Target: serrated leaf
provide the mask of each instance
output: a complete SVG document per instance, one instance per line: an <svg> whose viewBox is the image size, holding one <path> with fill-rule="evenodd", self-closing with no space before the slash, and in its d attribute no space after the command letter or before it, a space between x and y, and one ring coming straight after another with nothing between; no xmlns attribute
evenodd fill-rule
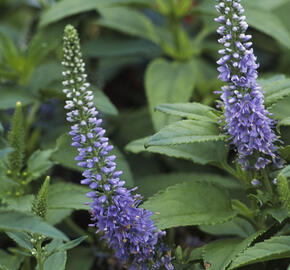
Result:
<svg viewBox="0 0 290 270"><path fill-rule="evenodd" d="M135 153L145 152L156 153L176 158L180 158L188 160L202 165L220 163L224 162L227 158L228 152L228 148L224 142L215 142L197 143L177 145L165 146L152 146L146 149L145 149L144 145L148 140L149 137L137 140L130 143L126 146L126 150ZM215 155L211 154L215 151Z"/></svg>
<svg viewBox="0 0 290 270"><path fill-rule="evenodd" d="M47 222L53 225L54 225L59 223L67 217L71 215L73 211L73 209L47 209L47 211L45 219Z"/></svg>
<svg viewBox="0 0 290 270"><path fill-rule="evenodd" d="M160 104L168 103L181 102L188 102L191 96L194 87L195 79L193 75L194 73L194 65L190 62L171 62L167 60L159 58L160 59L156 59L150 63L146 71L145 78L145 83L146 93L149 105L151 116L155 129L158 130L167 124L169 124L171 121L168 115L157 113L155 111L155 107Z"/></svg>
<svg viewBox="0 0 290 270"><path fill-rule="evenodd" d="M52 154L54 150L53 149L49 149L47 150L38 150L33 153L30 157L27 162L27 170L28 174L27 181L31 181L36 179L40 177L54 165L50 160L51 154Z"/></svg>
<svg viewBox="0 0 290 270"><path fill-rule="evenodd" d="M216 110L208 106L204 105L200 103L192 102L194 103L183 103L167 104L163 104L157 105L156 110L162 112L172 115L178 116L189 119L198 120L203 120L208 121L217 122L218 118L218 116L214 113Z"/></svg>
<svg viewBox="0 0 290 270"><path fill-rule="evenodd" d="M6 199L8 206L7 208L24 212L30 212L31 210L32 203L34 199L34 195L30 194L28 195L24 195L20 197L10 197Z"/></svg>
<svg viewBox="0 0 290 270"><path fill-rule="evenodd" d="M23 231L26 232L42 234L48 237L59 239L67 240L67 237L60 231L55 228L49 224L43 221L39 217L26 213L13 210L1 209L0 212L0 230L4 231L21 232Z"/></svg>
<svg viewBox="0 0 290 270"><path fill-rule="evenodd" d="M290 145L285 146L287 147L281 147L280 149L280 153L283 159L288 160L286 161L290 161Z"/></svg>
<svg viewBox="0 0 290 270"><path fill-rule="evenodd" d="M90 190L88 187L70 183L61 182L61 183L52 184L49 189L48 198L48 209L81 209L88 210L90 207L84 203L88 201L86 195Z"/></svg>
<svg viewBox="0 0 290 270"><path fill-rule="evenodd" d="M44 270L58 269L59 270L65 270L66 263L67 259L67 255L66 251L60 251L56 253L55 253L46 259L44 263Z"/></svg>
<svg viewBox="0 0 290 270"><path fill-rule="evenodd" d="M280 121L279 122L279 126L290 126L290 117L286 117L288 118L285 118Z"/></svg>
<svg viewBox="0 0 290 270"><path fill-rule="evenodd" d="M220 185L227 189L233 189L238 190L243 189L239 182L232 178L222 176L217 174L203 173L198 173L190 172L188 173L180 173L160 174L156 174L139 179L137 183L138 187L138 191L143 195L141 196L147 197L151 196L159 191L168 187L179 183L196 181L203 182L211 183Z"/></svg>
<svg viewBox="0 0 290 270"><path fill-rule="evenodd" d="M218 236L226 236L224 235L236 236L240 237L245 238L249 236L255 232L255 230L253 226L247 221L246 220L239 217L235 217L234 219L227 222L221 224L211 225L201 225L199 226L200 230L209 234L215 235Z"/></svg>
<svg viewBox="0 0 290 270"><path fill-rule="evenodd" d="M259 81L262 85L262 89L265 93L265 104L266 106L270 106L276 103L286 97L290 95L290 79L287 78L283 75L277 75L275 76L268 78L270 79L259 80Z"/></svg>
<svg viewBox="0 0 290 270"><path fill-rule="evenodd" d="M30 250L34 247L33 246L30 240L31 240L31 235L30 237L27 233L21 232L6 232L7 235L19 245L19 246L24 248Z"/></svg>
<svg viewBox="0 0 290 270"><path fill-rule="evenodd" d="M234 218L236 214L231 207L231 204L228 195L224 189L209 183L192 182L190 183L185 183L170 187L163 192L161 192L150 198L144 203L142 207L151 210L154 214L153 218L156 222L157 227L160 229L183 226L221 223Z"/></svg>
<svg viewBox="0 0 290 270"><path fill-rule="evenodd" d="M290 108L289 104L290 100L290 96L289 96L287 97L286 97L274 104L270 107L268 108L271 113L273 114L273 118L274 118L281 121L282 120L286 118L290 117Z"/></svg>
<svg viewBox="0 0 290 270"><path fill-rule="evenodd" d="M220 141L225 140L226 136L220 135L220 131L218 125L214 123L206 121L186 120L182 120L169 125L163 128L157 133L154 135L145 143L145 147L156 146L171 145L182 144L195 143L199 143L213 141Z"/></svg>
<svg viewBox="0 0 290 270"><path fill-rule="evenodd" d="M230 270L240 268L240 267L260 262L264 262L277 259L288 258L290 257L290 236L276 236L258 243L253 246L248 248L235 259L233 261L229 269Z"/></svg>

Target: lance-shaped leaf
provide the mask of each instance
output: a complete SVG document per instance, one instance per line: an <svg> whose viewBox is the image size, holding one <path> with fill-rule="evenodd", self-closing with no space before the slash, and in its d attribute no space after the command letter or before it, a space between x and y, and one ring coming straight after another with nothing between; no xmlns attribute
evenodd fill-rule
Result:
<svg viewBox="0 0 290 270"><path fill-rule="evenodd" d="M143 205L143 207L152 211L155 213L153 217L156 222L157 227L160 229L164 229L173 227L195 225L221 223L234 218L236 214L232 207L227 193L224 188L216 185L204 182L193 182L189 183L185 183L176 185L167 189L163 192L157 194L146 201Z"/></svg>
<svg viewBox="0 0 290 270"><path fill-rule="evenodd" d="M183 121L176 122L163 128L159 132L154 135L146 142L145 147L153 146L170 145L182 144L193 143L198 143L212 141L210 142L224 140L227 136L220 135L220 131L218 125L214 123L207 121L185 120L181 120Z"/></svg>
<svg viewBox="0 0 290 270"><path fill-rule="evenodd" d="M148 141L148 137L142 139L136 140L130 143L126 146L126 150L136 154L142 152L146 152L155 153L172 157L176 158L180 158L194 162L203 165L207 164L220 163L225 162L227 158L228 152L228 148L223 141L206 142L200 143L195 143L175 145L151 146L145 150L144 144ZM215 151L215 155L211 154Z"/></svg>
<svg viewBox="0 0 290 270"><path fill-rule="evenodd" d="M194 103L185 103L165 104L161 104L156 107L156 110L162 112L172 115L178 116L190 119L197 120L203 120L208 121L217 122L218 118L217 113L216 115L216 110L208 106L204 105L200 103L192 102Z"/></svg>
<svg viewBox="0 0 290 270"><path fill-rule="evenodd" d="M0 230L5 231L25 232L36 233L44 235L48 237L65 240L69 240L62 232L55 228L51 225L45 222L40 218L27 213L19 212L19 211L4 209L0 209Z"/></svg>
<svg viewBox="0 0 290 270"><path fill-rule="evenodd" d="M145 78L145 83L146 93L149 105L152 121L155 128L157 130L172 122L172 118L167 115L155 112L155 107L160 104L166 103L183 102L188 102L192 94L195 82L194 71L194 66L192 62L171 62L167 60L159 58L151 62L146 71Z"/></svg>
<svg viewBox="0 0 290 270"><path fill-rule="evenodd" d="M275 236L260 243L258 243L253 246L248 248L235 259L233 261L229 269L239 269L240 267L256 263L285 258L290 258L290 236Z"/></svg>

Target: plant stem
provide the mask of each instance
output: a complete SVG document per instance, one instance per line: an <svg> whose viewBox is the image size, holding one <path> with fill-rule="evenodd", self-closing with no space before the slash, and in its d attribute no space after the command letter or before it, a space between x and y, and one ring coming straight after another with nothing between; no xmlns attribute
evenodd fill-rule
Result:
<svg viewBox="0 0 290 270"><path fill-rule="evenodd" d="M168 18L168 20L171 30L173 37L173 39L176 50L178 53L181 52L181 45L179 37L179 27L180 27L179 23L179 19L180 18L176 17L174 10L175 9L174 0L170 0L171 10L171 12Z"/></svg>
<svg viewBox="0 0 290 270"><path fill-rule="evenodd" d="M267 190L271 197L273 197L273 191L271 183L266 171L264 170L262 170L262 172L264 179L265 186Z"/></svg>
<svg viewBox="0 0 290 270"><path fill-rule="evenodd" d="M38 240L37 243L36 250L37 248L37 265L39 266L39 270L44 270L44 266L43 262L44 263L42 259L42 248L41 250L42 241Z"/></svg>

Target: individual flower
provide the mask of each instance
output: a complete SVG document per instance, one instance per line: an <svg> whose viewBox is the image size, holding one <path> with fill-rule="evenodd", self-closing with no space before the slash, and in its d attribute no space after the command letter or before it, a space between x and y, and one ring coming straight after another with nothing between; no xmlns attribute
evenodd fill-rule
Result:
<svg viewBox="0 0 290 270"><path fill-rule="evenodd" d="M231 143L237 148L239 162L245 170L254 166L258 170L263 168L273 161L275 165L279 165L280 160L277 154L277 148L274 144L279 140L272 129L276 123L269 118L270 114L265 108L264 103L264 96L260 86L256 82L258 75L257 69L259 66L256 62L256 57L253 51L251 39L251 35L246 34L248 26L242 5L240 4L241 0L217 0L216 8L220 15L215 21L221 24L217 31L221 38L217 41L225 47L218 52L223 56L216 62L218 63L219 79L227 84L221 88L221 98L224 109L224 118L225 122L224 127L226 131L230 136Z"/></svg>
<svg viewBox="0 0 290 270"><path fill-rule="evenodd" d="M63 84L65 87L64 92L67 98L65 107L68 111L67 115L67 119L71 124L71 130L69 133L72 137L72 146L77 147L78 153L75 159L80 167L84 168L82 184L90 185L91 191L86 196L92 199L91 208L91 218L92 222L91 226L96 227L98 233L102 234L102 238L106 239L109 246L115 251L115 255L123 264L131 262L129 270L140 269L144 270L149 269L159 269L163 265L167 269L173 269L169 251L162 247L160 240L165 234L165 232L157 230L151 219L152 212L138 207L141 201L140 195L134 194L135 188L129 190L124 187L125 182L119 179L123 172L117 170L115 161L116 156L110 153L113 147L105 136L105 129L101 127L102 119L98 116L98 112L94 106L92 91L88 90L89 84L86 80L85 67L80 49L79 39L76 30L70 25L65 27L64 38L64 59L62 64L66 70L62 73L65 77Z"/></svg>

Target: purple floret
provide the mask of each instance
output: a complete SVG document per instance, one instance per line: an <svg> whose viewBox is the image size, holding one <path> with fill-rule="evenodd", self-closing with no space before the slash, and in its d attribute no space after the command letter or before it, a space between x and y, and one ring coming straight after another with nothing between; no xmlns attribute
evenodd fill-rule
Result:
<svg viewBox="0 0 290 270"><path fill-rule="evenodd" d="M67 119L72 124L70 134L72 137L72 146L77 147L78 153L75 159L80 167L84 168L82 184L89 185L92 191L87 193L87 197L92 199L91 205L91 217L92 223L90 226L98 228L97 230L108 243L109 247L115 251L115 255L121 262L126 263L131 262L130 267L131 270L138 269L146 270L153 269L158 269L162 266L169 270L173 269L170 253L167 248L162 246L161 238L166 234L162 231L158 231L155 225L151 219L152 213L148 210L138 207L141 201L141 196L137 194L133 194L136 188L129 190L124 187L125 182L120 179L122 172L116 169L117 165L115 162L116 156L110 153L114 146L109 144L109 140L105 135L105 130L101 126L102 120L98 116L98 112L94 106L92 92L86 89L90 86L86 81L85 71L76 30L71 26L67 26L65 30L64 41L64 60L62 63L66 70L62 73L67 79L62 83L67 88L63 90L67 97L65 108L68 110Z"/></svg>
<svg viewBox="0 0 290 270"><path fill-rule="evenodd" d="M241 0L217 0L216 8L221 15L215 21L221 24L217 31L222 37L217 41L225 47L218 52L223 56L216 62L218 63L219 79L226 83L222 88L221 94L224 110L225 130L230 136L231 144L233 144L237 150L240 163L245 170L252 167L258 170L263 168L272 161L275 165L279 166L280 160L277 154L277 148L274 144L279 140L272 129L275 125L275 122L269 118L269 112L265 109L264 102L264 96L260 86L256 82L258 75L257 68L260 66L255 62L257 60L252 47L251 36L246 34L247 27L246 18L243 14L244 10L241 4Z"/></svg>

